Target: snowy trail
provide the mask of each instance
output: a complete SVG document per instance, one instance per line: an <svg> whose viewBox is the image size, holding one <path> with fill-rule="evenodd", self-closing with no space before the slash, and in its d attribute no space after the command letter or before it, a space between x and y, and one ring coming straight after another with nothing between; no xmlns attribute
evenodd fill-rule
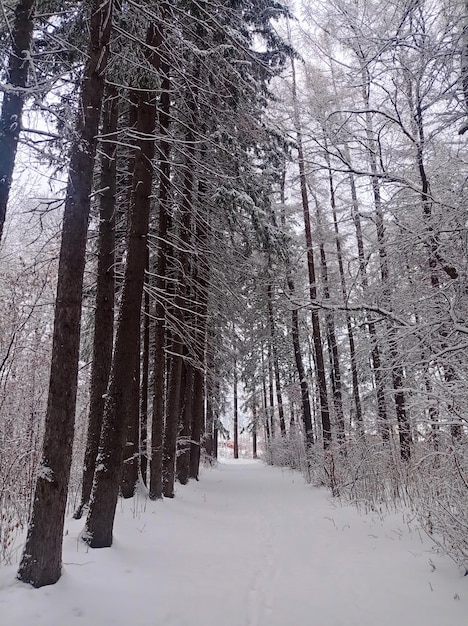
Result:
<svg viewBox="0 0 468 626"><path fill-rule="evenodd" d="M118 512L113 549L90 551L77 539L83 522L68 521L64 555L64 574L57 585L37 590L13 581L15 567L0 569L0 626L406 626L466 626L468 622L468 578L462 578L454 564L432 552L431 544L400 516L360 515L351 507L342 507L330 501L327 492L305 484L301 476L256 462L221 463L217 469L204 471L200 482L178 488L175 500L155 503L139 498L123 503Z"/></svg>

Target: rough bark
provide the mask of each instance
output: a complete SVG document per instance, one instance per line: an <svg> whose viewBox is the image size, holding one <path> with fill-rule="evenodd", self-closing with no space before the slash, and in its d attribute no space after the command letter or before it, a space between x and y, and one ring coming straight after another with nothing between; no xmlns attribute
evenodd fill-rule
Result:
<svg viewBox="0 0 468 626"><path fill-rule="evenodd" d="M140 354L140 339L139 335L136 344L134 347L135 352L134 361L134 372L129 383L130 393L126 400L127 409L125 413L126 422L123 451L123 463L121 473L120 490L121 496L125 499L132 498L138 483L139 473L138 461L139 453L140 398L140 375L141 371Z"/></svg>
<svg viewBox="0 0 468 626"><path fill-rule="evenodd" d="M133 377L135 372L137 355L135 347L138 343L140 332L140 314L146 262L146 249L153 174L154 140L156 116L156 99L153 91L140 90L139 97L137 130L139 137L135 163L132 199L129 210L127 241L127 256L110 380L105 406L103 425L90 505L83 538L93 548L112 546L112 533L121 475L123 450L129 405L128 401L134 389ZM150 26L147 33L147 44L154 46L155 39L154 28Z"/></svg>
<svg viewBox="0 0 468 626"><path fill-rule="evenodd" d="M270 282L267 286L267 301L269 324L271 344L276 395L281 434L284 435L286 434L285 418L284 413L283 400L281 388L281 381L280 374L278 353L276 339L276 334L273 311L273 288Z"/></svg>
<svg viewBox="0 0 468 626"><path fill-rule="evenodd" d="M293 101L295 113L295 125L301 195L307 253L307 262L310 298L312 302L311 316L312 320L312 336L314 348L314 355L319 396L323 446L326 450L330 446L332 435L331 431L325 368L324 362L319 314L318 309L313 305L317 298L317 291L315 266L309 208L305 162L302 140L302 135L297 105L295 69L294 60L291 61L293 81Z"/></svg>
<svg viewBox="0 0 468 626"><path fill-rule="evenodd" d="M345 443L345 431L342 392L342 382L340 360L336 332L334 315L331 311L327 311L325 315L327 338L330 366L330 375L334 407L335 411L335 418L338 434L337 438L340 444ZM317 222L320 232L320 240L319 244L321 276L322 280L323 295L325 300L330 300L330 291L327 260L323 238L323 229L321 209L317 200L316 203L316 210Z"/></svg>
<svg viewBox="0 0 468 626"><path fill-rule="evenodd" d="M30 63L29 58L32 41L36 0L19 0L15 8L15 16L11 33L11 41L12 47L9 58L6 81L8 88L4 91L0 119L0 242L2 237L17 150L18 141L21 129L22 116L25 98L27 97L27 88L28 72Z"/></svg>
<svg viewBox="0 0 468 626"><path fill-rule="evenodd" d="M109 86L106 91L107 98L103 110L102 133L106 138L102 146L100 188L104 190L100 198L98 245L98 258L92 364L90 387L90 402L80 504L74 515L75 519L79 519L90 498L99 442L106 394L112 359L114 320L114 292L115 288L114 269L116 179L116 144L112 141L117 130L119 105L116 89Z"/></svg>
<svg viewBox="0 0 468 626"><path fill-rule="evenodd" d="M302 416L306 437L307 444L313 444L314 440L311 408L310 403L309 387L303 362L300 339L298 312L297 308L293 304L291 308L291 331L294 355L299 381L301 392ZM294 302L295 290L294 280L289 275L287 279L289 293L292 303Z"/></svg>
<svg viewBox="0 0 468 626"><path fill-rule="evenodd" d="M190 476L190 444L193 416L193 396L194 368L190 362L186 360L184 366L185 371L184 380L184 401L178 451L176 464L177 478L182 485L187 484Z"/></svg>
<svg viewBox="0 0 468 626"><path fill-rule="evenodd" d="M234 444L233 452L234 458L237 459L239 458L238 423L238 384L237 361L235 357L234 361L233 372L233 446Z"/></svg>
<svg viewBox="0 0 468 626"><path fill-rule="evenodd" d="M148 453L148 404L149 382L150 336L150 300L148 288L144 292L143 333L142 367L141 378L140 401L139 449L139 472L144 485L147 485ZM149 261L149 251L147 247L146 274L146 284L148 283Z"/></svg>
<svg viewBox="0 0 468 626"><path fill-rule="evenodd" d="M26 542L17 578L38 587L54 583L60 578L63 529L71 462L77 385L83 276L84 272L87 232L97 135L104 91L104 80L107 62L112 18L113 1L96 0L92 5L88 54L82 82L75 139L72 146L64 212L54 323L51 369L42 455Z"/></svg>
<svg viewBox="0 0 468 626"><path fill-rule="evenodd" d="M170 178L171 166L171 145L169 140L170 116L170 93L171 87L169 65L165 54L161 51L159 55L159 66L161 77L161 91L158 116L160 139L158 149L159 171L159 181L158 242L156 287L161 294L166 292L166 281L168 250L168 234L170 227L170 196L171 182ZM165 403L166 373L167 375L165 350L166 340L166 313L164 301L159 297L156 302L155 311L153 377L153 402L151 424L151 452L149 498L153 500L163 498L163 442L166 407ZM164 40L164 32L162 22L158 29L159 46L162 47ZM163 4L163 18L167 20L166 4Z"/></svg>
<svg viewBox="0 0 468 626"><path fill-rule="evenodd" d="M346 321L348 341L350 355L353 397L355 409L355 418L360 434L364 435L362 408L360 394L356 352L354 332L351 317L346 311ZM327 150L326 156L330 194L330 202L332 210L333 221L335 236L335 241L340 279L341 292L344 304L346 304L348 299L348 295L344 268L343 257L336 206L335 188L330 160Z"/></svg>

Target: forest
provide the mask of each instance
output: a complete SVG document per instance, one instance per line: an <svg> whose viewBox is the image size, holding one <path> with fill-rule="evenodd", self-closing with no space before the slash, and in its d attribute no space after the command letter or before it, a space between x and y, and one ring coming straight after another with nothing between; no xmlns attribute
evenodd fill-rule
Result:
<svg viewBox="0 0 468 626"><path fill-rule="evenodd" d="M18 579L35 587L55 584L61 576L63 530L66 516L83 520L82 541L91 548L111 547L117 503L143 490L150 501L174 497L176 485L199 479L200 466L215 461L221 439L232 438L234 458L239 456L239 431L247 431L253 458L301 472L308 483L328 488L331 496L368 511L407 506L437 546L468 572L468 187L468 3L463 0L235 0L2 0L0 15L0 489L0 563L18 562Z"/></svg>

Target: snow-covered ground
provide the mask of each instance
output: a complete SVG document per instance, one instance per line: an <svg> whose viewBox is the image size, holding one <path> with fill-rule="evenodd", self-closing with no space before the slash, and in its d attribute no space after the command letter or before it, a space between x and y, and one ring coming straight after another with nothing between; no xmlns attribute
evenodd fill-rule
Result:
<svg viewBox="0 0 468 626"><path fill-rule="evenodd" d="M178 488L175 500L154 503L141 498L119 504L113 548L90 551L78 538L84 522L68 520L64 548L64 572L58 584L37 590L14 581L15 567L0 569L0 626L409 626L466 626L468 622L468 580L449 559L435 554L429 541L401 515L361 515L353 508L331 501L326 491L305 484L300 475L254 462L241 461L220 464L216 469L203 471L200 482Z"/></svg>

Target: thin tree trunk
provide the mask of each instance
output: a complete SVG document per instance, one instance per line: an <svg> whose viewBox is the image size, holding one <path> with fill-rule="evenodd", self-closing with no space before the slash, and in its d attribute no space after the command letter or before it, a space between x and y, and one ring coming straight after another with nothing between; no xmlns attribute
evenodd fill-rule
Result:
<svg viewBox="0 0 468 626"><path fill-rule="evenodd" d="M149 381L150 338L150 300L148 288L144 290L143 331L142 372L141 376L140 405L139 442L139 472L144 485L147 485L148 455L148 403ZM149 249L147 246L146 273L146 283L148 287L149 275Z"/></svg>
<svg viewBox="0 0 468 626"><path fill-rule="evenodd" d="M169 140L170 116L170 100L171 86L169 62L162 50L159 59L159 63L161 78L161 91L159 109L159 132L161 136L158 155L159 163L159 193L157 270L156 287L160 294L164 294L166 290L167 261L169 248L167 239L170 227L171 145ZM155 313L155 327L153 373L153 401L151 427L151 453L149 498L153 500L163 498L163 437L166 411L165 398L167 363L165 352L166 338L166 308L163 300L160 295L156 300ZM167 19L168 10L166 2L162 6L162 17L161 24L158 29L159 44L161 47L164 40L163 24Z"/></svg>
<svg viewBox="0 0 468 626"><path fill-rule="evenodd" d="M381 433L382 439L386 443L389 439L389 430L387 410L385 396L385 384L382 366L382 361L375 323L371 320L367 320L367 326L369 334L371 347L372 370L374 375L376 391L378 427ZM358 253L359 267L361 282L364 292L368 291L367 265L365 257L364 244L359 209L359 205L355 181L352 173L349 178L352 202L351 205L352 217L355 229Z"/></svg>
<svg viewBox="0 0 468 626"><path fill-rule="evenodd" d="M271 345L275 383L276 394L281 435L285 435L286 431L283 401L281 387L281 383L279 365L278 352L276 344L276 336L273 309L273 303L272 286L269 282L267 286L267 301L269 322Z"/></svg>
<svg viewBox="0 0 468 626"><path fill-rule="evenodd" d="M188 482L190 475L190 444L193 408L193 396L194 368L190 362L186 360L184 366L185 372L184 399L184 403L182 415L182 427L180 433L179 447L176 464L177 476L178 481L184 485Z"/></svg>
<svg viewBox="0 0 468 626"><path fill-rule="evenodd" d="M293 348L296 367L298 373L301 392L302 416L306 437L306 443L311 446L314 442L312 416L310 401L309 388L302 356L300 340L298 312L297 308L294 304L295 290L293 279L289 275L287 279L289 294L291 301L291 327Z"/></svg>
<svg viewBox="0 0 468 626"><path fill-rule="evenodd" d="M24 101L27 95L27 82L30 62L29 58L33 34L35 0L19 0L15 8L15 16L11 33L11 39L12 49L10 53L6 81L9 89L4 91L0 119L0 243L2 238L17 149L19 136L21 129Z"/></svg>
<svg viewBox="0 0 468 626"><path fill-rule="evenodd" d="M326 382L326 378L323 354L320 323L318 309L313 305L317 298L317 290L310 218L304 155L302 141L302 135L297 104L297 98L295 68L294 60L291 60L292 72L292 82L295 124L301 194L307 252L307 261L310 297L312 304L312 312L311 310L313 343L320 403L320 409L323 443L324 450L329 447L332 439Z"/></svg>
<svg viewBox="0 0 468 626"><path fill-rule="evenodd" d="M234 445L233 454L235 459L239 458L238 426L238 381L237 364L237 360L238 359L234 358L233 375L233 433Z"/></svg>
<svg viewBox="0 0 468 626"><path fill-rule="evenodd" d="M346 320L348 341L350 353L351 368L353 396L356 420L360 434L364 435L363 419L359 385L356 353L354 333L351 318L348 312L346 312ZM332 211L335 236L335 240L340 278L341 291L344 305L347 303L348 297L343 260L343 256L340 237L336 205L335 188L328 151L326 149L326 158L328 173L330 196L330 200Z"/></svg>
<svg viewBox="0 0 468 626"><path fill-rule="evenodd" d="M200 445L202 433L205 426L204 421L205 387L208 388L210 372L213 372L213 366L208 365L209 353L209 348L206 344L208 300L208 277L209 267L205 249L208 237L210 220L209 215L205 216L204 208L205 204L206 182L200 179L198 186L198 196L197 201L198 213L196 217L195 238L195 243L198 253L195 257L193 282L195 287L195 354L196 364L194 374L193 409L190 455L190 477L198 480L200 457ZM205 152L202 147L201 154L202 159Z"/></svg>
<svg viewBox="0 0 468 626"><path fill-rule="evenodd" d="M88 420L87 438L82 479L82 488L80 504L74 515L75 519L79 519L90 498L99 444L105 400L112 360L114 321L114 293L115 289L114 266L116 187L116 144L113 140L117 131L119 107L117 89L108 85L103 111L102 134L106 139L102 146L100 188L104 190L100 198L97 277L92 364L90 387L90 404Z"/></svg>
<svg viewBox="0 0 468 626"><path fill-rule="evenodd" d="M85 262L87 233L97 136L104 91L104 84L112 19L113 1L95 0L92 5L88 54L82 82L75 139L72 146L63 222L54 323L52 357L43 447L26 542L17 578L38 587L54 583L60 578L63 528L71 463L77 386L83 277Z"/></svg>
<svg viewBox="0 0 468 626"><path fill-rule="evenodd" d="M269 416L271 436L273 440L275 436L275 423L274 400L274 389L273 366L272 349L270 341L268 342L267 349L268 376L268 390L269 408L268 412Z"/></svg>
<svg viewBox="0 0 468 626"><path fill-rule="evenodd" d="M187 282L190 272L190 252L189 248L192 242L193 200L195 149L196 99L196 93L190 93L188 120L186 124L186 150L185 169L182 182L182 196L180 238L179 247L180 251L173 311L173 316L176 321L173 337L170 378L168 393L168 406L164 440L163 459L163 493L165 497L174 497L175 470L177 439L181 401L181 382L184 347L185 342L182 335L186 320L185 308L189 308Z"/></svg>
<svg viewBox="0 0 468 626"><path fill-rule="evenodd" d="M156 100L153 92L142 90L139 94L138 119L137 129L139 137L135 163L132 199L129 209L127 256L109 388L106 400L100 445L90 505L83 538L92 548L109 547L112 543L112 533L122 468L122 459L129 408L129 399L135 388L133 377L135 372L140 331L140 318L146 261L146 247L153 175L154 140L156 117ZM155 45L155 32L152 25L148 28L146 41L149 47Z"/></svg>
<svg viewBox="0 0 468 626"><path fill-rule="evenodd" d="M345 431L343 407L341 373L338 345L336 333L334 317L332 311L327 311L325 315L327 334L327 342L329 351L330 369L330 376L332 388L336 422L338 433L338 440L340 444L344 444L345 440ZM320 240L319 245L321 274L323 289L323 294L326 301L330 299L330 293L327 261L323 237L323 230L322 217L319 203L316 199L316 210L317 222L320 233Z"/></svg>
<svg viewBox="0 0 468 626"><path fill-rule="evenodd" d="M135 351L134 361L135 365L130 387L130 392L126 400L127 407L126 416L127 421L125 430L125 434L123 450L123 463L121 473L120 489L121 495L124 499L133 498L138 482L139 473L138 468L139 445L140 405L140 375L141 371L140 354L140 337L139 335L136 344L134 347Z"/></svg>
<svg viewBox="0 0 468 626"><path fill-rule="evenodd" d="M252 455L253 459L258 459L257 448L257 406L254 401L252 405Z"/></svg>
<svg viewBox="0 0 468 626"><path fill-rule="evenodd" d="M385 229L379 180L376 155L376 147L373 132L372 120L370 110L369 90L370 80L367 67L363 66L362 73L363 80L362 89L362 94L366 110L366 126L367 150L371 172L371 183L373 194L380 269L385 305L389 306L389 277L388 258L385 240ZM395 329L391 321L387 319L387 327L389 334L389 339L388 343L390 356L392 360L392 376L394 391L395 406L399 431L400 450L401 458L406 461L410 459L412 442L409 418L407 414L405 396L403 391L404 383L404 374L403 369L399 364L399 357Z"/></svg>

